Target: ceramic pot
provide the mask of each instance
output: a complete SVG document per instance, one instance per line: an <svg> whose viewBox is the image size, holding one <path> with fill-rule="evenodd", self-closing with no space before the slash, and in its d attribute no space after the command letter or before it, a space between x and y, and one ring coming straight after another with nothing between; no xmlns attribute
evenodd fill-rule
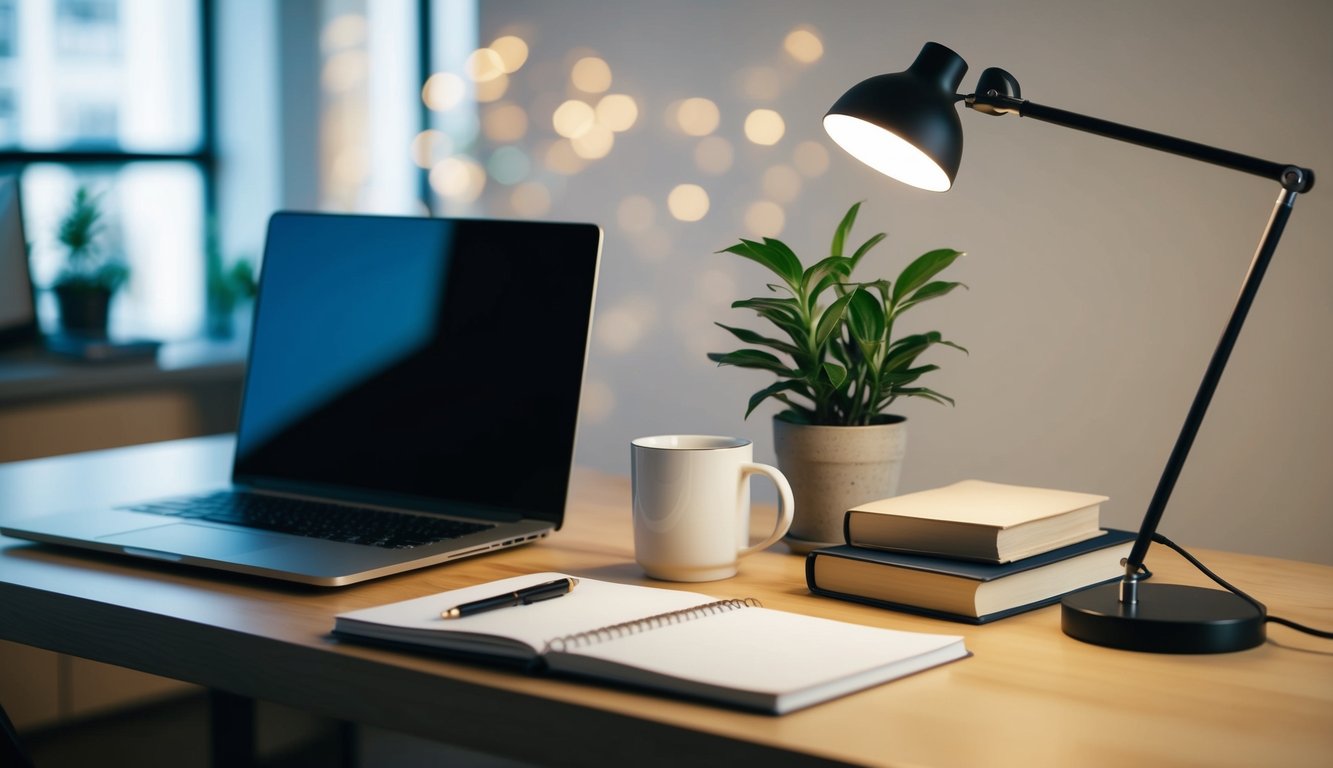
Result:
<svg viewBox="0 0 1333 768"><path fill-rule="evenodd" d="M789 423L779 418L774 418L774 438L778 467L789 480L796 501L794 521L784 541L794 552L805 553L814 548L844 544L843 523L845 511L858 504L896 495L906 444L906 425L904 417L894 417L894 422L867 426L814 426Z"/></svg>
<svg viewBox="0 0 1333 768"><path fill-rule="evenodd" d="M113 292L104 288L87 288L58 285L54 290L58 302L61 327L66 333L92 337L104 337L107 332L109 308Z"/></svg>

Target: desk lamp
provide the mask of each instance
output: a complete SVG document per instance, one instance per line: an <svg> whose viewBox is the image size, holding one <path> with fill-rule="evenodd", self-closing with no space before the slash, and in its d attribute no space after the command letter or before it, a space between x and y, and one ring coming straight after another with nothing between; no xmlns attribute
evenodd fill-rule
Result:
<svg viewBox="0 0 1333 768"><path fill-rule="evenodd" d="M987 68L979 77L975 94L956 94L968 65L946 46L928 42L906 72L874 76L852 87L832 107L822 121L832 139L857 159L899 181L931 191L946 191L953 185L964 144L957 102L985 115L1018 115L1115 139L1272 179L1282 187L1235 307L1208 366L1126 561L1123 580L1069 595L1062 601L1062 630L1073 638L1102 646L1159 653L1214 653L1236 651L1257 646L1265 640L1265 611L1261 604L1229 591L1143 581L1146 552L1153 541L1169 542L1155 533L1164 510L1298 194L1311 190L1315 176L1310 169L1268 161L1022 100L1017 79L1000 68Z"/></svg>

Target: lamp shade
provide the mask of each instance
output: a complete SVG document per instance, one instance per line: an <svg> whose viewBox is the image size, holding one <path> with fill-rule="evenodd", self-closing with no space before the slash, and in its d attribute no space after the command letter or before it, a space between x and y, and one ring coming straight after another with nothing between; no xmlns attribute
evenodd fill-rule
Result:
<svg viewBox="0 0 1333 768"><path fill-rule="evenodd" d="M880 172L907 184L931 191L946 191L951 187L960 163L963 141L961 122L956 108L957 92L968 65L957 53L942 45L931 42L925 45L914 62L906 71L872 77L854 86L835 102L824 118L824 127L832 139L853 156Z"/></svg>

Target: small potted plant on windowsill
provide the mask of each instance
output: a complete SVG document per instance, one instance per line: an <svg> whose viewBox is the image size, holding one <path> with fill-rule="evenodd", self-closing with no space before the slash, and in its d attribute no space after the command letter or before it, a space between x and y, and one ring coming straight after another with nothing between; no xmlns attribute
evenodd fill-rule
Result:
<svg viewBox="0 0 1333 768"><path fill-rule="evenodd" d="M906 442L905 418L886 411L898 398L915 397L952 405L952 399L917 382L939 366L916 363L921 354L938 345L967 351L933 331L895 337L895 324L906 310L950 293L962 284L933 279L963 254L953 249L932 250L911 262L893 281L852 282L851 274L863 257L886 236L875 234L847 257L844 249L861 203L851 207L836 229L829 255L807 268L784 242L766 237L760 242L744 240L723 250L752 260L779 276L780 282L767 286L778 295L735 301L731 307L752 310L773 324L786 338L771 338L750 330L718 324L750 347L727 353L709 353L716 363L773 372L779 380L752 395L745 416L772 397L786 406L773 420L778 465L793 487L797 512L786 542L796 552L842 543L842 519L851 506L896 494Z"/></svg>
<svg viewBox="0 0 1333 768"><path fill-rule="evenodd" d="M85 186L76 191L69 211L61 221L58 230L58 240L67 248L67 260L53 287L58 302L61 327L66 334L93 337L106 337L109 308L115 292L128 280L129 270L126 265L105 255L99 242L104 229L99 195L93 196Z"/></svg>
<svg viewBox="0 0 1333 768"><path fill-rule="evenodd" d="M206 314L206 333L210 338L225 339L234 336L237 310L252 302L257 293L257 281L253 265L248 259L242 258L235 261L229 266L225 265L216 229L211 225L205 244L207 309Z"/></svg>

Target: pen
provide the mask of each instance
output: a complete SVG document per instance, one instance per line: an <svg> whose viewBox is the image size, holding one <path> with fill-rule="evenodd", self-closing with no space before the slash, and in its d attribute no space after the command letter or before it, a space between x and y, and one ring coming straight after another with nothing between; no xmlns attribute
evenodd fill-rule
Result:
<svg viewBox="0 0 1333 768"><path fill-rule="evenodd" d="M455 619L478 613L516 605L524 605L563 596L572 590L578 583L578 579L567 577L496 596L464 603L441 612L440 616L444 619Z"/></svg>

